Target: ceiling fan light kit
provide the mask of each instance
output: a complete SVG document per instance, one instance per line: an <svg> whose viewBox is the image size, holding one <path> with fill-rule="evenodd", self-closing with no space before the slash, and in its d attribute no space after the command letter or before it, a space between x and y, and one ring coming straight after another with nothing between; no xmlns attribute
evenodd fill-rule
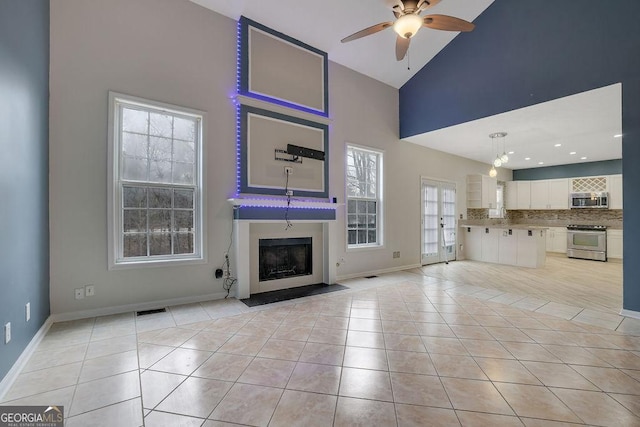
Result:
<svg viewBox="0 0 640 427"><path fill-rule="evenodd" d="M474 24L459 18L445 15L434 15L420 16L421 12L438 4L441 0L396 0L392 10L397 20L377 24L359 31L341 40L343 44L378 32L392 26L397 34L396 47L396 58L399 62L405 57L408 50L411 37L412 39L422 26L437 30L468 32L475 28Z"/></svg>
<svg viewBox="0 0 640 427"><path fill-rule="evenodd" d="M423 25L423 20L418 14L410 14L404 15L397 19L393 25L393 29L399 36L403 38L408 39L414 36Z"/></svg>

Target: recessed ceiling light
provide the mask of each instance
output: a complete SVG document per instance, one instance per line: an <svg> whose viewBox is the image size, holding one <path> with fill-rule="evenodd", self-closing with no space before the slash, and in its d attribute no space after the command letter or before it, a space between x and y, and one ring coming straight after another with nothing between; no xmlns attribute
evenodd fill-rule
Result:
<svg viewBox="0 0 640 427"><path fill-rule="evenodd" d="M560 147L563 145L559 143L558 143L553 146L555 147Z"/></svg>
<svg viewBox="0 0 640 427"><path fill-rule="evenodd" d="M568 154L572 155L575 155L576 153L577 152L573 151Z"/></svg>
<svg viewBox="0 0 640 427"><path fill-rule="evenodd" d="M509 151L508 154L514 154L514 151Z"/></svg>
<svg viewBox="0 0 640 427"><path fill-rule="evenodd" d="M530 157L526 157L525 160L530 160L531 158Z"/></svg>
<svg viewBox="0 0 640 427"><path fill-rule="evenodd" d="M581 160L586 160L587 158L588 157L585 156L581 157Z"/></svg>
<svg viewBox="0 0 640 427"><path fill-rule="evenodd" d="M545 163L543 162L538 162L539 165L543 165Z"/></svg>
<svg viewBox="0 0 640 427"><path fill-rule="evenodd" d="M622 134L618 134L614 135L614 138L619 138L623 136Z"/></svg>

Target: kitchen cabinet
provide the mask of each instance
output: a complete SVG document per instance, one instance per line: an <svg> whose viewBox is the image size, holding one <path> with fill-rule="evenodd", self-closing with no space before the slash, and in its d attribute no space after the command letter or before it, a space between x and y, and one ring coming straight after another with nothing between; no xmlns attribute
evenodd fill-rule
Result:
<svg viewBox="0 0 640 427"><path fill-rule="evenodd" d="M530 209L531 181L507 181L505 189L506 194L505 199L505 208L509 210L523 210Z"/></svg>
<svg viewBox="0 0 640 427"><path fill-rule="evenodd" d="M486 228L482 229L481 244L481 260L485 262L495 263L499 263L499 247L501 230L496 228Z"/></svg>
<svg viewBox="0 0 640 427"><path fill-rule="evenodd" d="M517 235L514 230L504 229L500 229L499 244L498 252L499 254L499 258L498 263L502 264L513 265L517 265Z"/></svg>
<svg viewBox="0 0 640 427"><path fill-rule="evenodd" d="M554 179L552 180L545 180L531 181L530 204L530 208L543 210L550 209L568 209L569 207L568 201L569 195L569 179Z"/></svg>
<svg viewBox="0 0 640 427"><path fill-rule="evenodd" d="M623 187L622 174L608 176L607 182L609 195L609 209L623 209Z"/></svg>
<svg viewBox="0 0 640 427"><path fill-rule="evenodd" d="M474 208L495 209L497 206L497 179L484 175L476 174L467 176L467 208Z"/></svg>
<svg viewBox="0 0 640 427"><path fill-rule="evenodd" d="M464 230L464 248L465 259L535 268L544 266L546 258L546 229L538 228L508 228L508 226L491 226L487 227L481 226L462 226Z"/></svg>
<svg viewBox="0 0 640 427"><path fill-rule="evenodd" d="M519 229L514 231L517 235L517 247L516 251L517 255L517 266L533 268L539 268L545 266L546 257L546 253L545 249L546 245L546 231L542 229Z"/></svg>
<svg viewBox="0 0 640 427"><path fill-rule="evenodd" d="M547 232L546 241L546 252L562 253L566 254L567 248L567 232L566 227L550 227Z"/></svg>
<svg viewBox="0 0 640 427"><path fill-rule="evenodd" d="M463 245L462 254L465 259L474 260L480 260L482 256L482 238L481 233L484 232L484 228L476 227L471 227L467 228L465 227L462 234L463 236Z"/></svg>
<svg viewBox="0 0 640 427"><path fill-rule="evenodd" d="M613 229L607 229L607 258L618 259L623 259L623 230Z"/></svg>

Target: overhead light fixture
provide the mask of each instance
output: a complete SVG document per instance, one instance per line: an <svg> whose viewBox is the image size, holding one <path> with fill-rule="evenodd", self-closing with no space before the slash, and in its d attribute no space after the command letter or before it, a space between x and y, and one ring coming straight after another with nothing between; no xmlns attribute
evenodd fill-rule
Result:
<svg viewBox="0 0 640 427"><path fill-rule="evenodd" d="M526 157L525 160L527 160L527 161L532 159L530 157Z"/></svg>
<svg viewBox="0 0 640 427"><path fill-rule="evenodd" d="M509 151L508 154L514 154L514 151Z"/></svg>
<svg viewBox="0 0 640 427"><path fill-rule="evenodd" d="M618 134L614 135L614 138L619 138L623 136L622 134Z"/></svg>
<svg viewBox="0 0 640 427"><path fill-rule="evenodd" d="M489 172L489 176L493 178L497 176L497 171L493 165Z"/></svg>
<svg viewBox="0 0 640 427"><path fill-rule="evenodd" d="M586 160L587 158L588 157L585 156L581 157L581 160Z"/></svg>
<svg viewBox="0 0 640 427"><path fill-rule="evenodd" d="M559 143L558 143L553 146L555 147L560 147L563 145Z"/></svg>
<svg viewBox="0 0 640 427"><path fill-rule="evenodd" d="M414 36L423 25L424 21L422 17L415 13L411 13L399 17L393 25L393 29L399 36L403 38L408 39Z"/></svg>
<svg viewBox="0 0 640 427"><path fill-rule="evenodd" d="M568 154L572 155L575 155L576 153L577 152L573 151Z"/></svg>
<svg viewBox="0 0 640 427"><path fill-rule="evenodd" d="M490 171L490 177L492 173L497 174L497 171L495 171L495 168L500 167L508 162L509 158L506 152L504 138L508 134L505 132L497 132L489 135L492 141L492 151L493 149L493 142L496 141L496 157L493 161L493 165ZM502 155L499 154L500 144L500 140L502 140L503 146L503 151Z"/></svg>

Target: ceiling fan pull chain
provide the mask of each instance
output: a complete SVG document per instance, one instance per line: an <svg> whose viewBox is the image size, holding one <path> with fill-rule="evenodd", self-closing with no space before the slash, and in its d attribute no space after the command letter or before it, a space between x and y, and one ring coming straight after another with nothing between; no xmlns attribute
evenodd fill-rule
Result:
<svg viewBox="0 0 640 427"><path fill-rule="evenodd" d="M407 54L407 70L410 70L410 52L408 49Z"/></svg>

